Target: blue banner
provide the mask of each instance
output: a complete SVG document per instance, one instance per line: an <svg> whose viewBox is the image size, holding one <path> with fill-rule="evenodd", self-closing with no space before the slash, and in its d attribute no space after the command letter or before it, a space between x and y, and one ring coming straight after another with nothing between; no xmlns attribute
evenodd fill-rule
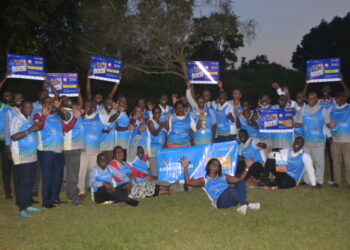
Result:
<svg viewBox="0 0 350 250"><path fill-rule="evenodd" d="M258 112L260 112L259 119L259 131L265 133L278 133L293 132L293 113L292 109L263 109Z"/></svg>
<svg viewBox="0 0 350 250"><path fill-rule="evenodd" d="M25 79L40 80L44 80L44 59L41 57L18 55L8 54L7 57L7 71L11 74L7 77L10 78L18 78Z"/></svg>
<svg viewBox="0 0 350 250"><path fill-rule="evenodd" d="M222 173L234 176L236 169L238 154L238 144L234 141L229 142L225 142L212 144L192 146L190 147L180 148L162 149L157 151L158 180L173 182L177 180L184 180L183 168L178 160L185 156L190 163L188 170L190 178L199 178L205 176L205 168L208 161L213 158L217 158L222 164Z"/></svg>
<svg viewBox="0 0 350 250"><path fill-rule="evenodd" d="M48 79L58 92L60 96L65 96L74 97L78 96L78 88L77 90L78 84L78 77L77 73L48 73L47 75ZM50 87L46 85L46 86L49 91L49 95L51 96L55 96L52 92Z"/></svg>
<svg viewBox="0 0 350 250"><path fill-rule="evenodd" d="M340 59L338 58L333 58L331 59L309 60L308 60L306 64L307 72L307 83L323 82L340 81L341 79L341 66Z"/></svg>
<svg viewBox="0 0 350 250"><path fill-rule="evenodd" d="M219 80L219 62L211 61L189 61L188 64L188 76L190 83L195 84L217 84Z"/></svg>
<svg viewBox="0 0 350 250"><path fill-rule="evenodd" d="M93 56L91 57L90 72L90 77L88 78L107 81L112 82L119 83L120 81L122 62L121 60L105 58Z"/></svg>

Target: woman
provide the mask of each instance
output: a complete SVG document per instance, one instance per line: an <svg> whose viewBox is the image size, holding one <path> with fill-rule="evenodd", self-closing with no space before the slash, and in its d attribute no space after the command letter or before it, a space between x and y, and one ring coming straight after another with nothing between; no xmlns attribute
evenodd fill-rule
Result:
<svg viewBox="0 0 350 250"><path fill-rule="evenodd" d="M216 119L212 109L208 108L205 108L205 99L201 96L197 97L198 98L196 99L198 108L194 109L191 113L191 115L196 124L196 129L193 133L194 144L196 145L211 144L213 141L213 135L215 134L216 124Z"/></svg>
<svg viewBox="0 0 350 250"><path fill-rule="evenodd" d="M250 103L248 101L244 101L243 104L243 111L240 113L237 112L236 114L237 120L237 127L240 129L245 129L248 133L249 136L253 138L257 138L258 132L258 126L257 119L258 121L258 116L254 114L250 107Z"/></svg>
<svg viewBox="0 0 350 250"><path fill-rule="evenodd" d="M168 132L167 148L174 148L191 146L190 140L191 126L195 127L194 122L190 115L185 113L185 106L183 102L179 101L175 105L175 113L171 115L171 118L167 117L166 124L166 128Z"/></svg>
<svg viewBox="0 0 350 250"><path fill-rule="evenodd" d="M174 193L177 185L177 182L169 186L164 186L156 185L152 180L152 178L148 172L141 171L141 169L145 169L145 167L132 167L131 165L124 161L124 151L122 147L119 146L115 147L113 152L114 158L108 165L118 170L126 175L133 180L132 185L129 196L131 198L139 198L154 197L159 195L170 194ZM126 184L123 181L115 177L114 176L114 180L117 184L119 186ZM141 161L137 161L137 164L143 163L142 162L139 157L137 158Z"/></svg>
<svg viewBox="0 0 350 250"><path fill-rule="evenodd" d="M165 144L166 138L166 136L165 123L161 121L160 116L161 118L161 109L157 106L155 106L152 110L152 118L148 121L147 125L148 129L147 131L148 135L148 155L150 158L156 156L156 151L163 148Z"/></svg>
<svg viewBox="0 0 350 250"><path fill-rule="evenodd" d="M245 215L248 208L252 210L260 210L260 203L249 203L246 199L246 188L245 184L243 180L245 177L250 167L254 163L251 161L246 161L246 168L242 175L238 178L233 176L222 174L222 167L220 161L215 158L209 160L206 166L206 172L205 176L197 179L190 179L188 173L189 160L188 162L185 157L180 159L180 162L184 168L185 181L187 185L195 187L204 187L205 190L213 205L218 208L228 208L241 204L237 211L240 215ZM228 185L230 184L237 184L233 187Z"/></svg>

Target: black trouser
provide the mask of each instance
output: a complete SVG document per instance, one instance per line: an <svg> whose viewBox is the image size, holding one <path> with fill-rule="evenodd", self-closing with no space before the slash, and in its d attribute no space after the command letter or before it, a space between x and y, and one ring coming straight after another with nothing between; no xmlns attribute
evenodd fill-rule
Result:
<svg viewBox="0 0 350 250"><path fill-rule="evenodd" d="M6 151L5 141L0 141L0 150L2 162L1 161L2 169L2 173L3 183L5 195L6 197L10 197L12 192L11 183L12 179L13 163L8 157Z"/></svg>
<svg viewBox="0 0 350 250"><path fill-rule="evenodd" d="M275 183L279 189L283 189L290 188L296 186L296 181L286 173L284 172L276 172L276 163L274 159L267 159L266 163L265 164L264 178L265 180L268 179L269 174L271 173L276 177L275 182Z"/></svg>
<svg viewBox="0 0 350 250"><path fill-rule="evenodd" d="M330 180L333 181L334 181L333 163L333 161L331 151L331 146L330 139L329 137L326 141L325 152L325 156L328 156L329 157L330 175Z"/></svg>
<svg viewBox="0 0 350 250"><path fill-rule="evenodd" d="M123 186L116 187L112 193L108 192L106 188L102 186L103 187L99 187L97 191L94 194L94 199L96 203L102 203L107 201L120 202L126 202L130 200L128 196L128 193L126 189L123 189Z"/></svg>
<svg viewBox="0 0 350 250"><path fill-rule="evenodd" d="M264 170L264 168L262 164L258 162L254 162L252 166L250 167L248 172L247 175L248 177L252 176L256 179L258 180L261 176ZM235 175L237 176L241 175L244 171L246 167L245 161L238 161L238 162Z"/></svg>
<svg viewBox="0 0 350 250"><path fill-rule="evenodd" d="M35 177L36 166L36 162L32 162L34 163L28 163L16 165L14 165L15 184L16 198L16 203L19 207L20 211L22 210L26 210L28 207L32 205L32 189L34 185Z"/></svg>

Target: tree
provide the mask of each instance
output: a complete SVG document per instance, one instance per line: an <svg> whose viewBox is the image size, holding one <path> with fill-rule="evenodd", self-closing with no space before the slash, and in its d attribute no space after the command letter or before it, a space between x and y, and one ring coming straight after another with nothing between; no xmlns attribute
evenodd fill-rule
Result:
<svg viewBox="0 0 350 250"><path fill-rule="evenodd" d="M301 43L297 46L296 50L293 54L291 61L294 68L305 71L306 60L313 59L336 58L341 58L342 66L342 71L345 78L350 79L350 12L344 18L336 17L329 23L324 20L317 26L311 29L309 33L303 36Z"/></svg>
<svg viewBox="0 0 350 250"><path fill-rule="evenodd" d="M232 68L237 59L235 53L237 49L243 45L243 35L240 31L240 24L231 7L229 1L221 1L219 10L204 18L194 18L195 0L180 1L164 0L142 0L126 1L106 0L102 4L97 14L90 3L85 5L81 13L86 19L94 13L94 20L84 24L84 30L88 36L86 46L82 49L91 54L98 54L106 56L119 58L123 60L125 70L134 70L148 74L155 74L162 75L169 74L177 76L185 80L187 79L187 61L192 59L203 60L218 60L224 65ZM246 25L244 30L248 30L249 37L253 37L255 25ZM209 49L208 53L202 54ZM90 40L93 35L93 41Z"/></svg>

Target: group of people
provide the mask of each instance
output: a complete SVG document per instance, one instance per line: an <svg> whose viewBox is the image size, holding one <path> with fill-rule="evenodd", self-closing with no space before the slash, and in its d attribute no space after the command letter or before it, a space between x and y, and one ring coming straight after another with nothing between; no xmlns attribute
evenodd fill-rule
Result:
<svg viewBox="0 0 350 250"><path fill-rule="evenodd" d="M335 187L341 186L341 169L343 161L346 169L346 180L350 185L350 107L347 102L349 91L345 83L341 82L344 89L333 98L329 86L322 87L322 99L314 92L307 93L307 84L303 91L296 94L295 102L291 97L287 88L280 88L277 83L272 84L278 95L277 104L271 106L271 98L267 95L262 95L255 110L249 101L242 99L242 90L234 89L230 101L222 83L218 82L219 94L214 101L209 90L198 95L190 83L186 84L186 94L180 98L172 94L172 102L169 106L167 95L161 95L158 105L140 98L133 109L129 113L126 96L120 96L114 100L119 85L114 85L109 95L105 99L100 93L92 96L89 76L85 87L87 95L84 100L78 88L79 95L76 99L60 95L47 78L44 85L49 87L54 96L49 96L49 89L43 88L38 96L38 100L32 103L24 99L22 94L4 91L0 105L0 147L2 160L4 191L7 199L12 199L11 174L13 169L16 200L20 217L31 218L30 212L37 212L42 210L32 205L37 202L32 198L37 196L41 177L42 207L52 208L63 203L60 198L61 186L65 180L68 199L75 205L81 205L87 188L91 188L93 198L96 203L112 202L119 206L124 205L138 206L138 198L150 197L188 190L192 187L202 186L216 208L226 208L241 204L237 210L241 214L246 214L248 209L256 210L260 208L260 203L249 203L246 199L246 181L255 185L288 188L296 186L300 181L315 187L320 187L324 184L325 152L329 152L333 170ZM190 180L187 170L190 159L183 158L179 159L185 174L185 185L178 182L172 183L157 180L157 170L156 151L163 148L174 148L236 140L239 145L239 155L235 177L222 174L221 162L216 159L210 159L207 164L205 177ZM263 133L258 130L259 112L264 109L288 109L293 109L294 131L285 133ZM0 91L7 80L7 73L0 83Z"/></svg>

